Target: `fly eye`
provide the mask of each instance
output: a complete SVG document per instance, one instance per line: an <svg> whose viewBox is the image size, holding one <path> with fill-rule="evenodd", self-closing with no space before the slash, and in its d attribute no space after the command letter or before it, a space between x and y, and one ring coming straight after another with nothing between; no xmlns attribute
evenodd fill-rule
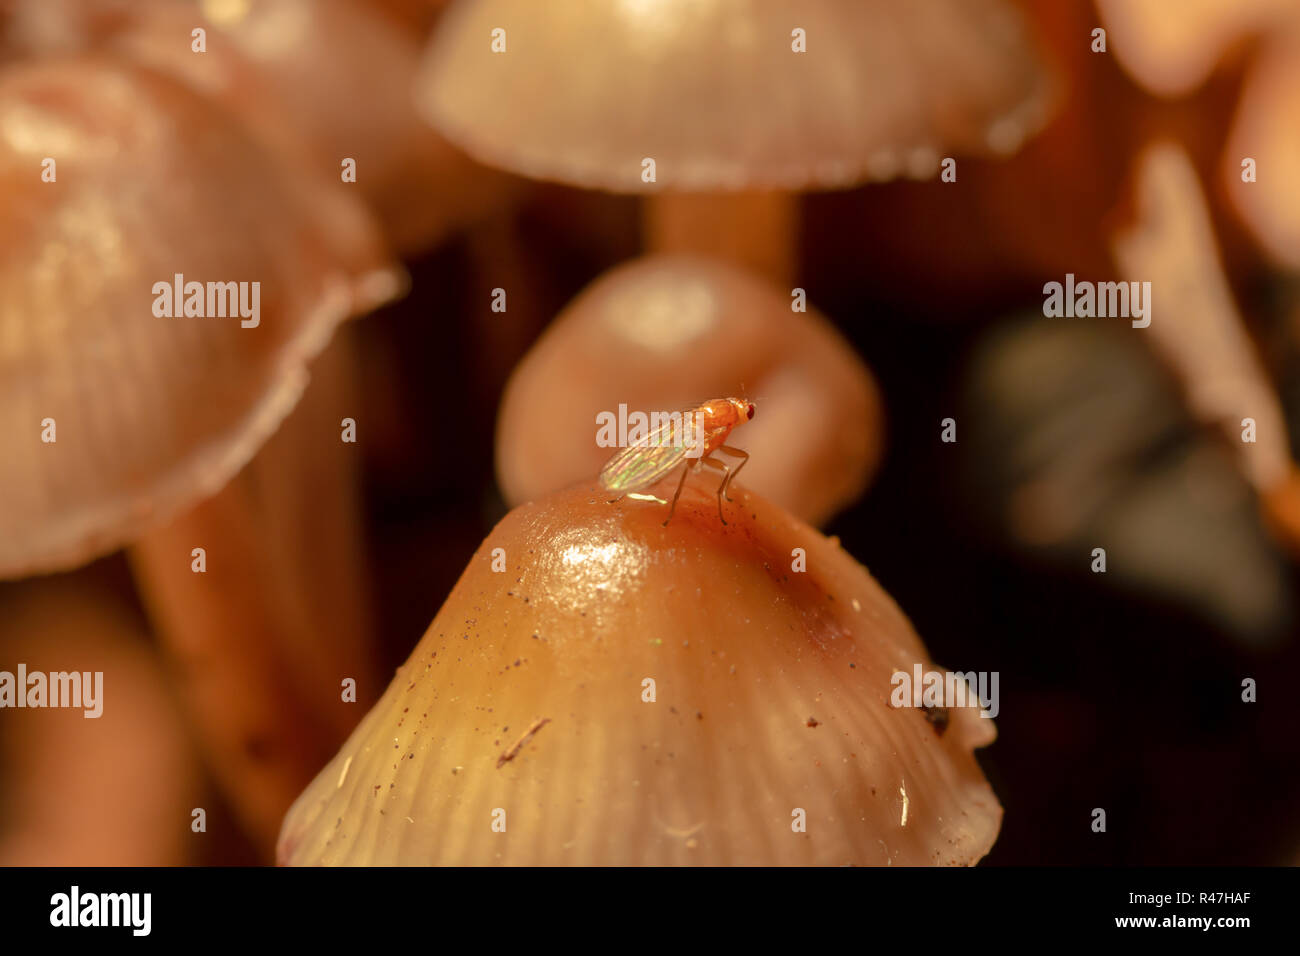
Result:
<svg viewBox="0 0 1300 956"><path fill-rule="evenodd" d="M747 419L753 419L755 412L755 407L751 402L747 407Z"/></svg>

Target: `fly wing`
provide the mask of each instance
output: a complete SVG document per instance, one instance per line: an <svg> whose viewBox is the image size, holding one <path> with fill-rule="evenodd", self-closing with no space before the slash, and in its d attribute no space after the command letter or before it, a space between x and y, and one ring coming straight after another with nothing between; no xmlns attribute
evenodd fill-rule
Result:
<svg viewBox="0 0 1300 956"><path fill-rule="evenodd" d="M686 460L687 444L683 439L680 424L670 420L636 443L620 450L606 463L600 474L600 482L606 490L624 493L637 492L652 485L664 477Z"/></svg>

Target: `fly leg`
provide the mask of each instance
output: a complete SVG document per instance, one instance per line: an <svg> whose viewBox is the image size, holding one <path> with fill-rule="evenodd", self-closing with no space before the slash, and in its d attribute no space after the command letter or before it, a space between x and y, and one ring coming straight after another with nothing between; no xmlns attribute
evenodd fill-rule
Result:
<svg viewBox="0 0 1300 956"><path fill-rule="evenodd" d="M742 450L723 445L719 450L736 457L744 459L735 467L734 471L730 471L725 479L722 491L728 502L734 501L726 493L732 480L736 477L748 461L750 457L748 453Z"/></svg>
<svg viewBox="0 0 1300 956"><path fill-rule="evenodd" d="M683 467L682 475L672 501L668 518L663 522L663 526L667 526L674 514L677 502L682 492L686 478L690 471L690 462Z"/></svg>
<svg viewBox="0 0 1300 956"><path fill-rule="evenodd" d="M727 525L722 510L722 500L723 492L731 476L732 472L731 468L717 460L710 457L701 460L701 464L723 472L724 476L717 493L719 519L724 526Z"/></svg>

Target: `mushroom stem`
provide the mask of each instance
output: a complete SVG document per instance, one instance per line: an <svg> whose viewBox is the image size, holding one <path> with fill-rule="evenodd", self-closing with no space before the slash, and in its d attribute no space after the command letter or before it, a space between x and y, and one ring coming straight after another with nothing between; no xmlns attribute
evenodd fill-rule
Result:
<svg viewBox="0 0 1300 956"><path fill-rule="evenodd" d="M1300 485L1287 434L1281 401L1258 355L1227 280L1198 176L1184 149L1173 144L1161 141L1145 148L1137 169L1138 223L1114 237L1112 250L1128 277L1147 279L1147 286L1161 289L1161 316L1150 321L1151 344L1182 380L1190 409L1202 420L1220 427L1237 447L1243 471L1260 496L1260 507L1275 536L1292 551L1300 551ZM1244 440L1242 433L1248 422L1258 431L1258 439Z"/></svg>
<svg viewBox="0 0 1300 956"><path fill-rule="evenodd" d="M1300 469L1293 464L1284 478L1261 491L1261 506L1266 524L1276 537L1293 555L1300 557Z"/></svg>
<svg viewBox="0 0 1300 956"><path fill-rule="evenodd" d="M345 737L379 686L372 656L363 563L360 559L360 507L354 445L341 442L338 423L347 413L352 381L346 342L336 341L313 367L314 378L298 408L243 471L216 495L139 540L129 552L138 587L178 681L215 778L257 847L269 854L285 809ZM343 701L342 681L354 677L360 710ZM194 548L204 548L206 570L194 571Z"/></svg>
<svg viewBox="0 0 1300 956"><path fill-rule="evenodd" d="M4 781L4 812L0 821L0 866L113 866L177 866L206 861L208 843L189 829L192 808L207 806L193 738L179 712L141 617L117 592L115 568L106 562L73 573L41 577L6 585L0 592L0 667L12 671L17 662L25 662L30 675L49 672L51 696L56 690L55 674L76 668L75 706L53 710L6 710L0 739L0 773Z"/></svg>
<svg viewBox="0 0 1300 956"><path fill-rule="evenodd" d="M797 235L799 216L796 193L772 190L729 193L664 193L648 198L644 208L643 230L648 251L704 254L734 263L783 285L792 280L797 270Z"/></svg>

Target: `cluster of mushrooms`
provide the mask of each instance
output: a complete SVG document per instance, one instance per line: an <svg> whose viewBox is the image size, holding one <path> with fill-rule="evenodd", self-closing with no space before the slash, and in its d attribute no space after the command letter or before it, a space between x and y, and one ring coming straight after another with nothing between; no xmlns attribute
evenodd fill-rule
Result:
<svg viewBox="0 0 1300 956"><path fill-rule="evenodd" d="M1038 46L1009 0L812 0L587 2L360 0L14 0L0 42L0 467L0 576L25 580L0 594L5 655L104 663L108 696L104 726L55 725L29 712L11 759L32 769L52 747L81 747L162 782L149 805L117 808L122 842L92 862L159 863L181 854L205 775L260 858L287 864L975 864L995 843L1003 811L973 754L996 734L976 707L946 716L889 705L892 673L935 666L907 618L863 566L817 529L864 492L884 453L884 401L872 376L800 281L800 194L908 177L936 188L946 159L1010 156L1049 119L1057 88ZM358 359L352 322L408 293L406 262L525 200L538 181L629 195L639 203L643 254L597 277L548 326L509 376L495 431L497 482L510 512L481 544L423 637L384 691L363 545L361 459L379 424L355 419ZM736 440L753 456L721 527L709 481L690 481L672 524L648 501L611 502L592 481L609 452L592 443L596 413L620 407L669 410L728 393L755 397L760 412ZM1202 384L1208 356L1231 354L1231 384L1191 405L1217 416L1232 385L1276 409L1217 276L1209 228L1180 199L1198 187L1177 147L1157 145L1144 157L1139 189L1146 226L1115 236L1115 259L1136 276L1202 263L1187 294L1201 338L1166 342L1174 366ZM261 281L261 323L154 315L150 288L174 276ZM1252 450L1251 470L1281 523L1300 529L1289 450L1276 440ZM1250 211L1282 254L1295 254L1294 228L1269 204ZM30 862L45 842L4 836L0 862ZM124 572L140 607L122 606L104 580ZM127 840L133 826L166 830L166 840ZM124 551L126 572L91 563Z"/></svg>

